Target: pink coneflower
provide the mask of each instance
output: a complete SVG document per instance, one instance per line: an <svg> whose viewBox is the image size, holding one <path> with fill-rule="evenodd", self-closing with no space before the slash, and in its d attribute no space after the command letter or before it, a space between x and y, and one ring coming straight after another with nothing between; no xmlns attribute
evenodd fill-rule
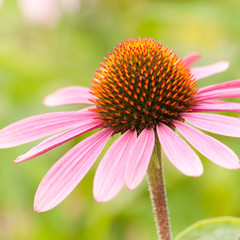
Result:
<svg viewBox="0 0 240 240"><path fill-rule="evenodd" d="M69 12L67 13L73 14L77 13L79 11L81 2L79 1L81 0L18 0L18 3L24 19L26 22L32 25L40 25L48 27L52 27L56 25L59 21L60 20L62 11ZM0 6L3 1L4 0L0 0Z"/></svg>
<svg viewBox="0 0 240 240"><path fill-rule="evenodd" d="M151 158L155 143L159 141L165 153L174 166L185 175L197 177L203 173L203 166L198 156L186 142L173 130L178 130L185 139L202 154L218 165L230 169L236 169L240 167L238 158L234 152L219 141L197 129L198 128L214 133L235 137L240 137L240 122L238 118L200 112L240 112L240 103L225 102L217 99L221 98L236 97L240 96L240 80L231 81L197 89L197 81L201 79L226 70L229 64L223 61L211 65L189 69L189 67L199 59L199 54L192 54L180 60L170 49L151 39L142 39L138 38L122 42L101 64L101 68L97 70L90 88L75 86L63 88L46 97L44 103L49 106L54 106L72 104L91 104L92 106L79 111L49 113L31 117L14 123L0 131L0 147L5 148L17 146L59 132L61 132L45 140L25 154L17 158L14 162L19 163L36 157L84 133L97 128L101 130L79 143L64 155L60 160L56 162L43 179L39 186L35 196L34 209L38 212L46 211L58 205L77 185L89 170L96 160L110 137L118 133L120 137L113 143L101 161L95 174L93 192L96 201L101 202L110 200L120 191L125 183L129 190L136 188L144 178Z"/></svg>

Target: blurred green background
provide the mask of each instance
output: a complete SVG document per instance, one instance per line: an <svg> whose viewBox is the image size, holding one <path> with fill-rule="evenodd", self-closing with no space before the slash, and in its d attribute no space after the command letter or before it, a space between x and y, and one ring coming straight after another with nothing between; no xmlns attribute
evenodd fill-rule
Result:
<svg viewBox="0 0 240 240"><path fill-rule="evenodd" d="M202 58L197 65L205 65L221 60L228 60L232 63L229 70L221 74L201 80L200 86L240 78L240 1L236 0L161 0L113 0L83 1L78 15L72 16L65 14L58 25L52 29L27 25L22 18L16 1L7 0L0 11L0 128L22 118L46 112L78 109L78 106L48 108L42 105L43 97L59 88L74 85L89 86L94 73L102 59L121 41L134 37L151 37L169 46L181 57L191 52L202 52ZM34 143L0 151L0 239L19 240L55 239L62 240L70 239L121 240L135 240L157 239L146 179L142 183L136 190L130 192L125 189L114 199L108 203L99 204L94 201L92 194L92 182L97 163L67 199L54 209L48 212L37 214L32 209L34 195L38 185L47 171L64 153L87 135L86 134L35 159L15 166L12 161L36 144ZM175 235L189 225L200 219L225 215L240 216L240 171L231 171L216 166L200 155L206 170L201 178L187 177L178 172L166 159L164 163L169 208L173 234ZM240 140L211 134L228 145L240 156Z"/></svg>

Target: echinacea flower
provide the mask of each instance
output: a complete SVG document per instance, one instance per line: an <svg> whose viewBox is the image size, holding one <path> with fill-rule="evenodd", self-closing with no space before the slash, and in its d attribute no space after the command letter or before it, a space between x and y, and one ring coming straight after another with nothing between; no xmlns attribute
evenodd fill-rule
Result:
<svg viewBox="0 0 240 240"><path fill-rule="evenodd" d="M80 8L80 4L81 4L80 0L18 0L18 3L24 19L26 22L32 25L40 25L48 27L52 27L56 25L59 21L61 17L61 14L62 10L72 14L74 14L78 12ZM0 0L0 6L2 1L4 0Z"/></svg>
<svg viewBox="0 0 240 240"><path fill-rule="evenodd" d="M55 163L43 179L39 186L35 196L34 209L38 212L46 211L58 205L79 183L95 162L110 137L118 133L120 137L110 147L98 166L94 179L93 192L96 201L101 202L110 200L118 193L125 184L129 190L136 188L144 178L151 158L156 139L158 138L165 153L174 166L185 175L197 177L203 173L203 166L198 156L186 142L174 130L178 130L185 139L202 154L215 163L225 168L232 169L239 169L239 159L232 150L214 138L204 133L196 128L215 133L235 137L240 137L240 122L239 118L201 112L240 112L240 104L222 101L217 99L240 96L240 79L196 89L197 82L203 78L224 71L228 68L228 62L223 61L210 65L190 69L189 67L199 59L199 54L192 54L180 60L170 49L151 39L142 39L138 38L122 42L101 64L101 68L97 70L90 88L75 86L63 88L46 97L44 103L49 106L53 106L73 104L89 104L93 105L80 111L64 112L56 112L30 117L9 125L0 131L0 148L12 147L39 139L58 132L58 134L48 138L14 161L16 163L22 162L38 156L84 133L98 128L100 131L80 142Z"/></svg>

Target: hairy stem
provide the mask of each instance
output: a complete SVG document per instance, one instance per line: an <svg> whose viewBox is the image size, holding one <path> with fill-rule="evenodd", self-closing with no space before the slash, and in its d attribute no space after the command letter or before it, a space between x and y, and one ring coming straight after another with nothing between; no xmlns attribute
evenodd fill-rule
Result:
<svg viewBox="0 0 240 240"><path fill-rule="evenodd" d="M161 147L159 142L158 139L156 139L153 153L152 158L149 165L148 171L148 175L149 189L151 197L153 207L153 211L155 216L155 221L156 223L159 240L171 240L171 236L169 220L167 204L166 196L166 192L165 188L163 170L163 166L161 154Z"/></svg>

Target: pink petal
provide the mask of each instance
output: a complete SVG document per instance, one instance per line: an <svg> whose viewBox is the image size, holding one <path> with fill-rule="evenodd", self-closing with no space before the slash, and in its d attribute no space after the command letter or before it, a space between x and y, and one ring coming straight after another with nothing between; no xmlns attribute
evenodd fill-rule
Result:
<svg viewBox="0 0 240 240"><path fill-rule="evenodd" d="M220 61L222 62L217 62L217 63L205 66L193 68L191 70L192 74L196 77L196 80L199 80L206 77L222 72L228 69L229 65L230 64L226 61Z"/></svg>
<svg viewBox="0 0 240 240"><path fill-rule="evenodd" d="M125 179L127 187L130 190L136 188L140 183L143 179L148 167L150 161L154 146L155 140L154 131L153 129L149 129L145 128L141 133L137 139L132 149L128 159L126 168L125 173Z"/></svg>
<svg viewBox="0 0 240 240"><path fill-rule="evenodd" d="M216 114L198 113L184 113L180 115L188 122L198 128L211 132L223 135L234 137L240 137L240 121L238 118L221 115Z"/></svg>
<svg viewBox="0 0 240 240"><path fill-rule="evenodd" d="M0 130L0 148L7 148L19 145L36 140L37 139L53 134L80 124L82 122L93 118L94 117L98 116L97 114L92 112L86 111L75 111L71 112L58 112L50 113L29 117L14 123Z"/></svg>
<svg viewBox="0 0 240 240"><path fill-rule="evenodd" d="M199 103L198 104L198 105L203 104L215 104L224 103L224 101L223 100L213 99L207 99L205 100L204 100Z"/></svg>
<svg viewBox="0 0 240 240"><path fill-rule="evenodd" d="M89 120L86 122L81 123L81 125L64 132L56 135L45 140L39 144L23 155L19 156L14 162L14 163L18 163L29 160L38 156L70 140L87 132L97 128L101 126L102 122L99 120Z"/></svg>
<svg viewBox="0 0 240 240"><path fill-rule="evenodd" d="M157 131L159 140L166 155L175 167L184 174L188 176L192 176L196 177L202 175L203 171L203 167L201 162L199 158L196 154L184 140L179 136L170 128L164 124L162 123L161 125L157 126Z"/></svg>
<svg viewBox="0 0 240 240"><path fill-rule="evenodd" d="M48 27L54 27L58 22L60 18L60 10L58 0L19 0L18 2L24 18L29 24L38 25L42 25Z"/></svg>
<svg viewBox="0 0 240 240"><path fill-rule="evenodd" d="M106 143L112 134L114 132L108 128L97 133L86 139L78 144L63 156L59 161L55 163L45 176L41 182L37 190L35 197L34 206L34 210L38 212L42 212L47 211L53 208L65 199L73 190L87 173L99 155Z"/></svg>
<svg viewBox="0 0 240 240"><path fill-rule="evenodd" d="M240 103L227 102L221 101L219 101L215 103L203 103L203 102L197 105L192 108L191 107L191 111L196 112L240 112Z"/></svg>
<svg viewBox="0 0 240 240"><path fill-rule="evenodd" d="M231 88L229 89L236 88L240 88L240 79L236 80L235 80L222 83L212 85L208 86L198 89L198 92L201 93L207 92L215 90L227 89Z"/></svg>
<svg viewBox="0 0 240 240"><path fill-rule="evenodd" d="M195 63L200 59L201 55L197 53L193 53L191 54L190 54L186 56L183 58L182 57L183 64L184 62L186 66L189 67Z"/></svg>
<svg viewBox="0 0 240 240"><path fill-rule="evenodd" d="M199 99L199 101L211 99L224 98L239 97L240 95L240 88L229 88L225 89L222 89L210 91L201 93L201 92L197 94L197 96Z"/></svg>
<svg viewBox="0 0 240 240"><path fill-rule="evenodd" d="M135 131L128 130L128 131L118 138L115 142L109 149L103 158L99 165L95 175L94 181L94 185L93 190L94 196L97 202L103 202L108 201L117 195L119 191L120 191L124 184L124 173L126 165L127 159L129 156L130 151L137 139L137 135Z"/></svg>
<svg viewBox="0 0 240 240"><path fill-rule="evenodd" d="M89 89L85 87L75 86L70 86L72 87L68 87L62 88L56 91L48 96L44 99L44 104L48 106L58 106L62 105L81 104L92 104L92 102L88 100L93 97L92 96L89 92Z"/></svg>
<svg viewBox="0 0 240 240"><path fill-rule="evenodd" d="M208 158L213 162L216 164L225 168L232 169L236 169L240 168L239 160L235 153L229 148L228 147L217 140L209 136L198 130L193 127L179 121L174 121L173 123L175 126L184 137L202 154Z"/></svg>

